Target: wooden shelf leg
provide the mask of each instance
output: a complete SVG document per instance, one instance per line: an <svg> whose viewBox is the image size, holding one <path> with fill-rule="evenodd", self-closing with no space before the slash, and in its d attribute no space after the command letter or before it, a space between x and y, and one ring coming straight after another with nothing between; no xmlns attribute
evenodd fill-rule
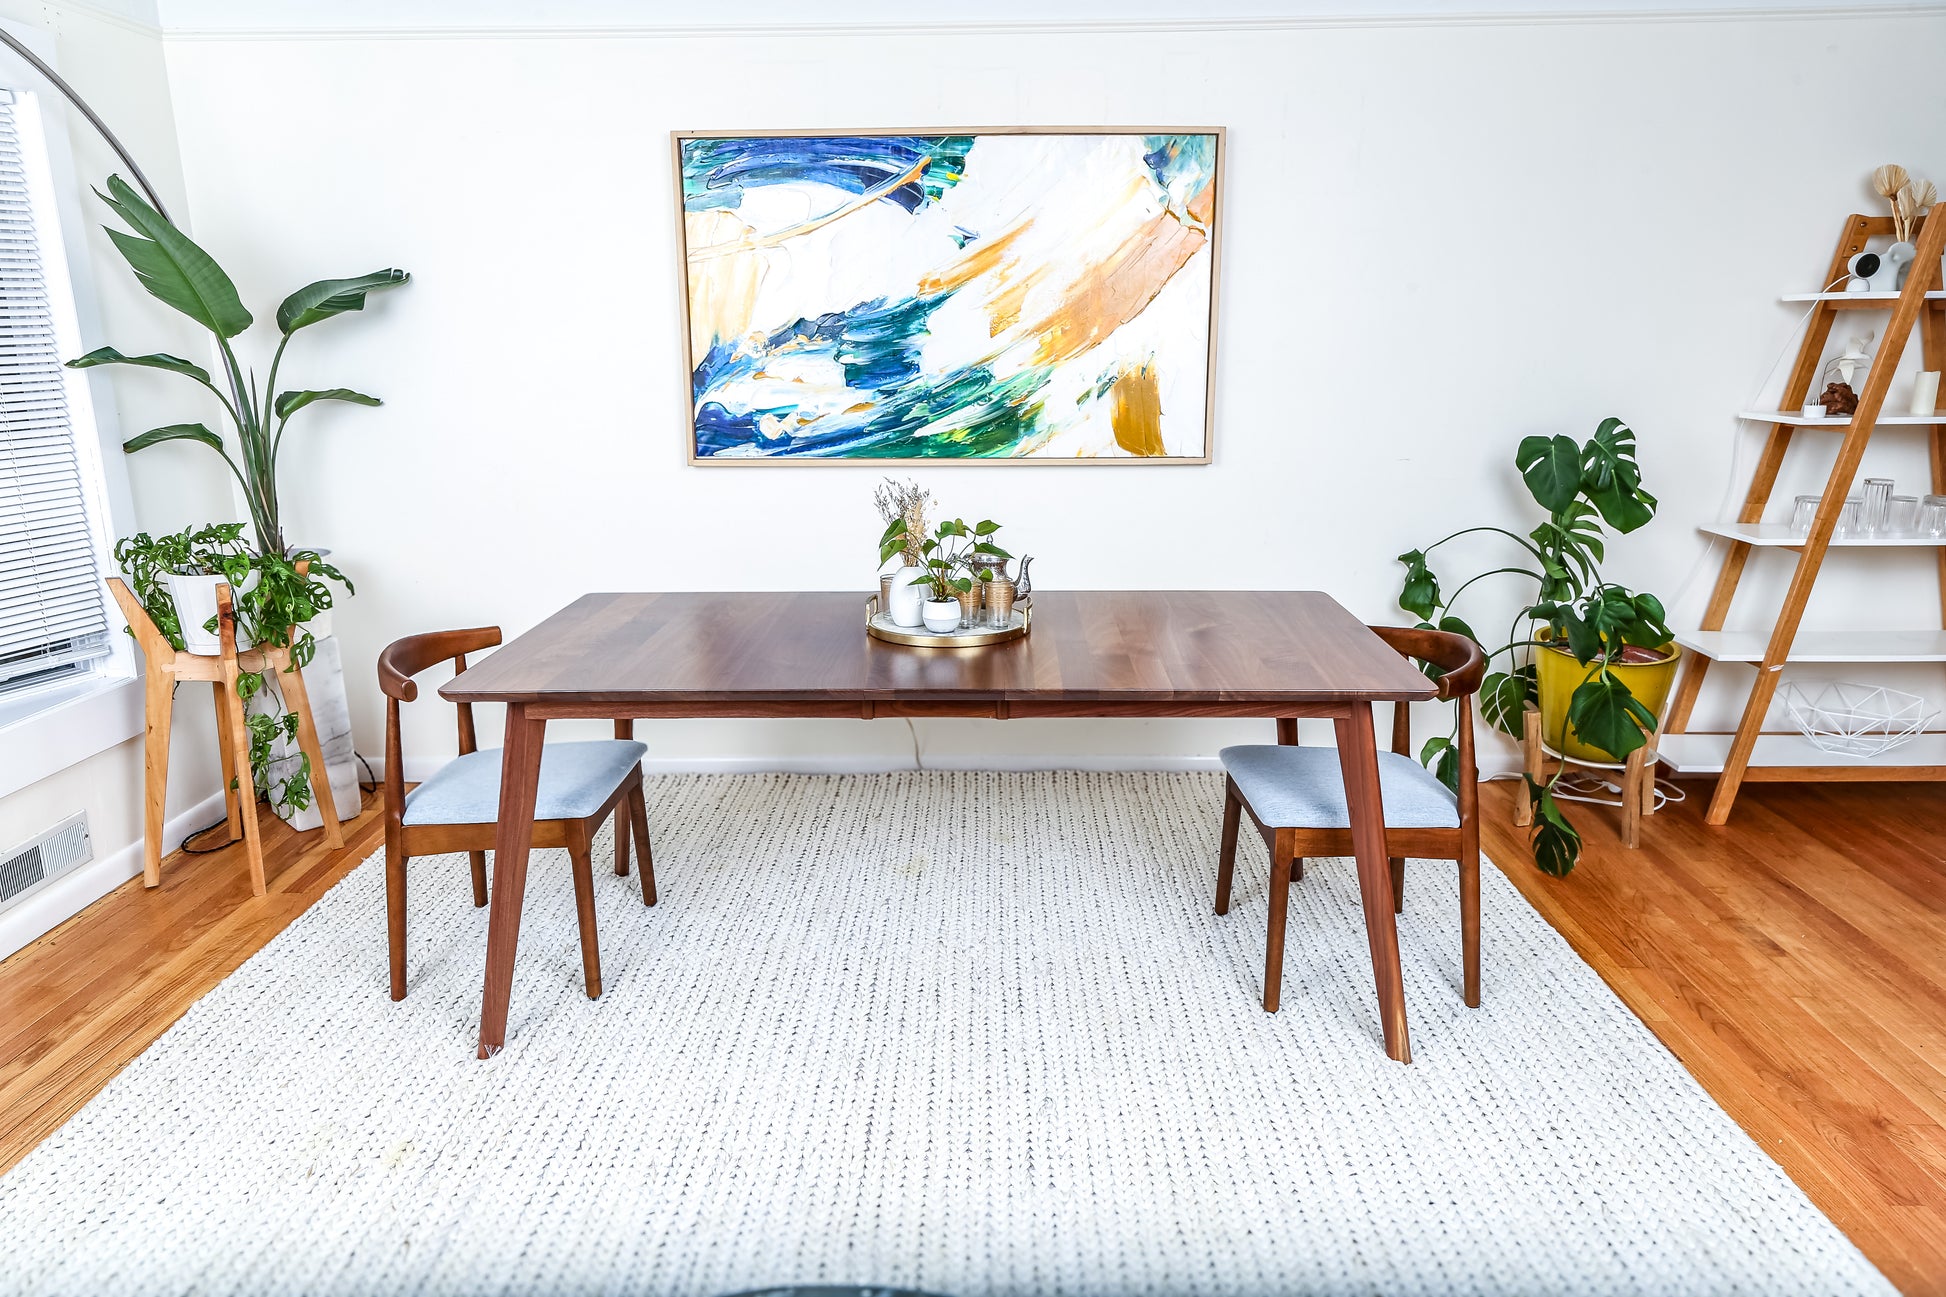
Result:
<svg viewBox="0 0 1946 1297"><path fill-rule="evenodd" d="M1523 733L1521 744L1523 759L1523 772L1530 778L1539 780L1542 774L1543 755L1540 712L1530 704L1523 712ZM1523 779L1516 792L1514 824L1519 827L1531 827L1534 817L1534 802L1528 783Z"/></svg>
<svg viewBox="0 0 1946 1297"><path fill-rule="evenodd" d="M233 765L238 781L237 800L240 805L242 824L253 893L260 897L267 893L264 862L258 823L255 772L250 763L249 731L242 704L236 690L237 672L232 658L224 663L223 679L215 683L220 703L228 712Z"/></svg>
<svg viewBox="0 0 1946 1297"><path fill-rule="evenodd" d="M297 738L300 749L309 760L309 781L320 816L327 846L336 850L344 845L337 808L301 669L289 660L287 653L280 653L281 665L291 669L279 671L276 678L283 690L288 710L297 717Z"/></svg>
<svg viewBox="0 0 1946 1297"><path fill-rule="evenodd" d="M1628 756L1621 780L1621 798L1622 838L1625 847L1631 849L1639 848L1643 795L1643 773L1646 763L1647 747L1637 749Z"/></svg>
<svg viewBox="0 0 1946 1297"><path fill-rule="evenodd" d="M152 665L145 676L145 780L144 887L159 887L164 828L174 682L172 677Z"/></svg>
<svg viewBox="0 0 1946 1297"><path fill-rule="evenodd" d="M225 801L227 841L235 842L242 834L239 798L241 792L235 762L235 740L231 731L229 714L223 695L223 688L220 682L212 682L212 699L216 720L223 793Z"/></svg>

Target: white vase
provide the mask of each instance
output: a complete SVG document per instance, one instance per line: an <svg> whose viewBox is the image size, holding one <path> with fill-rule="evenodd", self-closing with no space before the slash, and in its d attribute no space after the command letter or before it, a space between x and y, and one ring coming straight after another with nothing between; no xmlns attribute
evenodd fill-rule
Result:
<svg viewBox="0 0 1946 1297"><path fill-rule="evenodd" d="M339 642L331 635L317 637L313 661L302 670L312 715L337 811L346 820L356 815L360 807L359 768L351 731L351 721ZM270 769L278 784L295 774L300 750L295 742L279 735L272 743ZM250 699L245 710L253 714L282 715L284 708L281 673L269 674L269 688ZM320 827L322 815L314 799L310 805L296 812L281 805L272 806L278 815L299 831ZM317 618L307 624L316 635Z"/></svg>
<svg viewBox="0 0 1946 1297"><path fill-rule="evenodd" d="M227 580L219 575L163 573L160 578L174 603L186 652L201 656L218 656L221 652L220 636L215 630L205 630L206 624L218 614L216 588ZM238 649L250 647L255 643L238 628ZM246 590L254 585L257 573L252 572L242 588Z"/></svg>
<svg viewBox="0 0 1946 1297"><path fill-rule="evenodd" d="M924 602L922 614L924 623L927 629L936 633L948 633L959 629L962 612L961 605L957 599Z"/></svg>
<svg viewBox="0 0 1946 1297"><path fill-rule="evenodd" d="M926 592L923 584L925 569L919 566L907 565L892 573L890 605L886 612L895 625L908 628L921 626Z"/></svg>

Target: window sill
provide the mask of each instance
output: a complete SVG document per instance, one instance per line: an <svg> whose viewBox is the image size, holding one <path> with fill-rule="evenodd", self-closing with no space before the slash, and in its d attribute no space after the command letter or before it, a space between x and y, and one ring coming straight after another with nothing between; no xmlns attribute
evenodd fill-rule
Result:
<svg viewBox="0 0 1946 1297"><path fill-rule="evenodd" d="M99 675L56 685L0 701L0 797L4 797L144 733L142 681L126 675Z"/></svg>

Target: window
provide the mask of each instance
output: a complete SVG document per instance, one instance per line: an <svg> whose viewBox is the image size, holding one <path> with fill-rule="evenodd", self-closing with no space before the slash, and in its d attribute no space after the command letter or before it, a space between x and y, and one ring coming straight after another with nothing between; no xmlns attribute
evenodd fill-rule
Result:
<svg viewBox="0 0 1946 1297"><path fill-rule="evenodd" d="M36 106L31 95L0 89L0 696L93 671L115 651L104 604L92 420L84 392L61 363L74 341L72 306Z"/></svg>

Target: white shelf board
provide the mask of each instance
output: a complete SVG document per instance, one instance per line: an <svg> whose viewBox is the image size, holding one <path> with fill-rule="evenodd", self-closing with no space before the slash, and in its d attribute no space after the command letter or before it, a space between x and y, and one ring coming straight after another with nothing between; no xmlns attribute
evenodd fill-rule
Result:
<svg viewBox="0 0 1946 1297"><path fill-rule="evenodd" d="M1705 534L1740 541L1758 547L1802 547L1808 537L1796 531L1787 523L1763 523L1751 524L1728 522L1703 524L1698 530ZM1830 547L1861 548L1937 547L1946 546L1946 536L1934 536L1909 533L1888 533L1832 539Z"/></svg>
<svg viewBox="0 0 1946 1297"><path fill-rule="evenodd" d="M1934 629L1801 631L1796 635L1788 661L1798 663L1915 663L1946 662L1946 630ZM1675 634L1676 643L1719 662L1761 662L1771 632L1678 630Z"/></svg>
<svg viewBox="0 0 1946 1297"><path fill-rule="evenodd" d="M1764 734L1758 738L1750 765L1754 767L1894 768L1946 766L1946 733L1927 732L1894 751L1871 758L1824 752L1799 734ZM1658 757L1678 774L1720 774L1734 735L1712 733L1664 734L1657 739Z"/></svg>
<svg viewBox="0 0 1946 1297"><path fill-rule="evenodd" d="M1797 427L1843 430L1850 426L1850 417L1808 417L1800 412L1747 410L1738 412L1737 418L1742 421L1761 424L1781 424ZM1939 411L1926 415L1882 411L1875 422L1875 427L1894 426L1926 426L1946 423L1946 411Z"/></svg>
<svg viewBox="0 0 1946 1297"><path fill-rule="evenodd" d="M1877 292L1838 292L1785 294L1780 300L1787 303L1807 303L1836 300L1858 302L1881 302L1889 304L1897 301L1901 294L1896 291ZM1946 300L1946 292L1936 290L1925 293L1926 301Z"/></svg>

